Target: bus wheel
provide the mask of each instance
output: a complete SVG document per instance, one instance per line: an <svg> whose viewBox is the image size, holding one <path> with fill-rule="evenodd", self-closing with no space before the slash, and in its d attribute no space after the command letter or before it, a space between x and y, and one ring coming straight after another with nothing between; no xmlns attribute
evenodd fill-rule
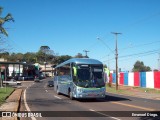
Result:
<svg viewBox="0 0 160 120"><path fill-rule="evenodd" d="M68 91L68 95L71 100L73 100L73 96L71 91L69 87Z"/></svg>
<svg viewBox="0 0 160 120"><path fill-rule="evenodd" d="M72 101L73 100L73 96L71 91L69 91L69 97Z"/></svg>
<svg viewBox="0 0 160 120"><path fill-rule="evenodd" d="M69 97L71 100L75 100L74 99L73 95L71 91L69 91Z"/></svg>
<svg viewBox="0 0 160 120"><path fill-rule="evenodd" d="M57 95L60 95L60 92L58 90L58 85L56 91Z"/></svg>

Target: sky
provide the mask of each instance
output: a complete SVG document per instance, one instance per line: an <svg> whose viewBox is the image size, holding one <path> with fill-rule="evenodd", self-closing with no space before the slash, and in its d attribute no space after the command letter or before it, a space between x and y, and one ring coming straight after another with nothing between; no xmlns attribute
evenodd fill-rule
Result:
<svg viewBox="0 0 160 120"><path fill-rule="evenodd" d="M137 60L145 62L143 64L152 68L150 69L160 69L159 66L158 60L160 56L160 1L159 0L0 0L0 6L3 7L3 14L0 16L4 17L7 13L11 13L15 21L6 23L4 27L5 27L9 35L6 39L5 45L8 46L9 52L21 53L32 52L38 52L41 46L48 45L52 51L59 55L67 55L74 56L81 52L84 56L85 54L84 50L89 50L88 55L90 58L97 59L104 63L111 69L115 69L115 53L116 35L111 33L114 32L122 33L117 36L118 58L118 66L122 71L128 70L132 70L133 66Z"/></svg>

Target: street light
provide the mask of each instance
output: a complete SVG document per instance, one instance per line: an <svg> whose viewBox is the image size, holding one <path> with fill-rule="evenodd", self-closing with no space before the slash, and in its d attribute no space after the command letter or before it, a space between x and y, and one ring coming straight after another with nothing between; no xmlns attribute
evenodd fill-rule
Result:
<svg viewBox="0 0 160 120"><path fill-rule="evenodd" d="M110 32L116 36L116 44L115 48L116 46L115 50L115 54L116 66L116 90L118 90L118 50L117 39L117 35L121 34L123 33L112 32Z"/></svg>

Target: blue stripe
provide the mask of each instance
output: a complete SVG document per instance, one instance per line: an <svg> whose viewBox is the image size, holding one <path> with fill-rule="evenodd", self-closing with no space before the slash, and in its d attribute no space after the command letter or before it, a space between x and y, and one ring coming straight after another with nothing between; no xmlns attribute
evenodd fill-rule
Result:
<svg viewBox="0 0 160 120"><path fill-rule="evenodd" d="M140 72L140 86L142 87L146 87L146 72Z"/></svg>
<svg viewBox="0 0 160 120"><path fill-rule="evenodd" d="M113 81L112 79L112 83L116 83L116 73L113 73L112 75Z"/></svg>
<svg viewBox="0 0 160 120"><path fill-rule="evenodd" d="M128 85L128 73L124 73L124 85Z"/></svg>

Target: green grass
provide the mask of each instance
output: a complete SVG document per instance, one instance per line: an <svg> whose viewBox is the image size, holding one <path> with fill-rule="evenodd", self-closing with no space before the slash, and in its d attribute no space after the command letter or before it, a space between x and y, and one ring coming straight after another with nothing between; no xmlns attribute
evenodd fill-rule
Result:
<svg viewBox="0 0 160 120"><path fill-rule="evenodd" d="M125 94L132 95L134 94L134 91L139 92L144 92L145 94L145 92L149 93L160 94L160 89L156 89L146 88L137 87L125 86L118 86L118 90L117 91L115 85L111 84L107 84L106 87L107 85L106 90L107 91L113 93Z"/></svg>
<svg viewBox="0 0 160 120"><path fill-rule="evenodd" d="M160 89L156 89L148 88L134 87L132 88L142 92L153 93L160 94Z"/></svg>
<svg viewBox="0 0 160 120"><path fill-rule="evenodd" d="M128 90L124 89L120 89L116 90L115 86L113 87L114 86L110 87L107 86L106 89L107 92L116 93L120 94L124 94L133 95L133 92L131 92Z"/></svg>
<svg viewBox="0 0 160 120"><path fill-rule="evenodd" d="M14 91L14 88L8 87L4 88L6 87L2 88L0 88L0 105L2 105L5 101L8 96Z"/></svg>

